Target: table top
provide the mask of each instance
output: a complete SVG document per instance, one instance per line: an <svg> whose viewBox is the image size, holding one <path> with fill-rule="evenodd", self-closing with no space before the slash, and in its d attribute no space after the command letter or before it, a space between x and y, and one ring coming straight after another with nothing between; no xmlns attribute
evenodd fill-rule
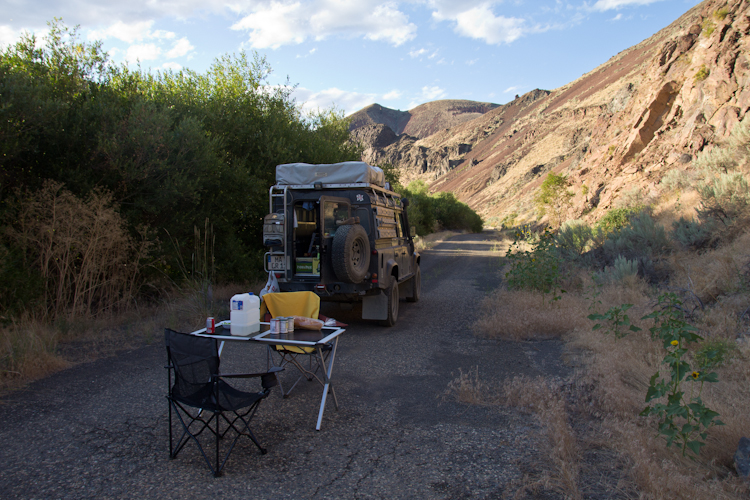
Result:
<svg viewBox="0 0 750 500"><path fill-rule="evenodd" d="M264 322L260 322L260 332L244 336L231 335L229 329L224 327L224 322L216 324L215 334L207 334L205 328L192 332L191 335L210 338L225 341L254 341L274 345L296 345L312 347L321 344L325 344L336 338L346 330L335 326L329 327L325 326L320 330L314 330L296 329L291 333L271 333L270 328L270 323Z"/></svg>

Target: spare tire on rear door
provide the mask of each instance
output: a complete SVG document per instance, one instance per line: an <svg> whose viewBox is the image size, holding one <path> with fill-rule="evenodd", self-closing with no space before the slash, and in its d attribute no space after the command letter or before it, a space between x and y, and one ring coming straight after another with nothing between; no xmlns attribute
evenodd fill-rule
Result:
<svg viewBox="0 0 750 500"><path fill-rule="evenodd" d="M368 237L364 228L360 224L341 225L335 232L332 248L332 265L338 280L349 283L360 283L364 278L369 268L370 258L370 247Z"/></svg>

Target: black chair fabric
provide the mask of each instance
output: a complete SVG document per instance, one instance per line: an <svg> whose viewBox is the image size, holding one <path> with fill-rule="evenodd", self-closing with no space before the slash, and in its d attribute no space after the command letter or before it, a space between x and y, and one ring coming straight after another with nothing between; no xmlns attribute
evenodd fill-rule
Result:
<svg viewBox="0 0 750 500"><path fill-rule="evenodd" d="M169 386L168 390L169 414L170 457L174 458L190 440L195 443L215 476L219 476L239 437L243 435L249 437L262 453L266 452L254 435L249 424L261 401L267 397L271 388L277 384L276 373L279 369L272 369L265 373L221 375L217 340L178 332L170 329L165 329L165 341L168 357ZM233 378L260 378L261 390L257 392L247 392L236 389L223 380ZM209 459L198 437L206 428L215 436L215 461ZM220 463L220 442L231 429L237 435ZM173 413L181 424L182 434L175 445L173 438Z"/></svg>

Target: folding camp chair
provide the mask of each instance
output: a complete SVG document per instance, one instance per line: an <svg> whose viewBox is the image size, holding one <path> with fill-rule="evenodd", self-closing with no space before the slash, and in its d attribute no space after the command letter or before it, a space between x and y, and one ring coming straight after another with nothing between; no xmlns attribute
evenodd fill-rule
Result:
<svg viewBox="0 0 750 500"><path fill-rule="evenodd" d="M165 340L168 357L168 385L170 458L174 459L189 441L194 441L215 477L219 476L240 436L247 435L264 455L267 450L261 446L250 428L249 424L261 401L269 395L271 388L277 384L276 373L283 368L273 368L264 373L246 374L220 374L218 343L216 339L199 337L165 328ZM260 378L262 389L258 392L243 392L232 387L223 379L232 378L256 378ZM215 436L215 464L208 458L198 438L206 428ZM220 464L219 443L231 429L237 434ZM177 416L182 428L182 433L175 445L172 426L173 413Z"/></svg>
<svg viewBox="0 0 750 500"><path fill-rule="evenodd" d="M322 385L326 384L321 372L325 372L326 363L332 351L332 345L327 344L320 349L315 348L289 345L268 345L268 367L277 366L282 368L289 364L294 365L301 374L289 389L286 391L279 380L279 386L283 397L287 397L303 377L310 381L315 379ZM264 295L261 313L266 309L272 318L287 316L299 316L318 319L319 315L320 299L315 293L307 291L299 292L269 293ZM335 392L331 386L335 408L338 409ZM279 357L278 365L274 361L274 354Z"/></svg>

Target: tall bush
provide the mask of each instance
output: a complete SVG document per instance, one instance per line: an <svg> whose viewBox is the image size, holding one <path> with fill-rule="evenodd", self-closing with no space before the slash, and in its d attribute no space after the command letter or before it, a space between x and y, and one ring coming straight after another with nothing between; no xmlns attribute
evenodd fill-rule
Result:
<svg viewBox="0 0 750 500"><path fill-rule="evenodd" d="M8 234L21 253L24 266L35 270L42 279L42 314L52 318L63 316L90 316L121 306L125 306L136 297L140 283L142 265L152 244L146 239L139 241L129 234L126 223L112 204L112 194L99 190L92 191L86 200L79 199L59 183L48 180L40 191L19 193L13 209L13 220L8 229Z"/></svg>
<svg viewBox="0 0 750 500"><path fill-rule="evenodd" d="M574 193L568 189L570 182L566 175L560 175L550 172L543 182L535 199L540 215L548 214L551 224L555 227L560 227L565 217L565 213L570 206Z"/></svg>
<svg viewBox="0 0 750 500"><path fill-rule="evenodd" d="M467 205L457 200L453 194L444 192L433 194L429 193L429 189L423 181L414 181L406 187L401 189L401 194L410 200L408 214L410 223L416 230L417 234L423 236L440 229L455 230L467 230L473 232L481 232L483 228L483 219Z"/></svg>

